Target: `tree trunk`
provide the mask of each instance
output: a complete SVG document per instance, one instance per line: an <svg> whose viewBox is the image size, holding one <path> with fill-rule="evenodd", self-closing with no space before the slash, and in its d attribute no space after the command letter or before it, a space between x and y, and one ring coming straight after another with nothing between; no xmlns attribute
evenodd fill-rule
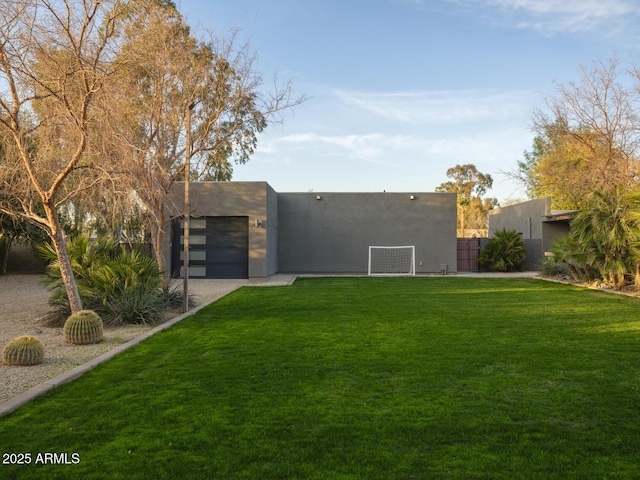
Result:
<svg viewBox="0 0 640 480"><path fill-rule="evenodd" d="M46 204L44 206L50 226L50 237L57 255L62 279L65 286L70 308L72 313L82 310L82 304L66 247L66 241L64 232L60 225L60 222L54 205Z"/></svg>
<svg viewBox="0 0 640 480"><path fill-rule="evenodd" d="M13 236L8 235L4 234L0 234L0 275L5 275L7 271L8 261L9 255L11 248L13 240Z"/></svg>
<svg viewBox="0 0 640 480"><path fill-rule="evenodd" d="M461 237L465 239L466 221L466 209L465 207L461 207L460 211L461 213L460 217L461 233Z"/></svg>
<svg viewBox="0 0 640 480"><path fill-rule="evenodd" d="M157 265L160 271L160 276L162 288L166 291L169 287L170 279L171 276L167 266L163 251L164 225L165 222L164 213L159 211L157 215L157 219L155 222L152 218L149 224L151 231L151 240Z"/></svg>

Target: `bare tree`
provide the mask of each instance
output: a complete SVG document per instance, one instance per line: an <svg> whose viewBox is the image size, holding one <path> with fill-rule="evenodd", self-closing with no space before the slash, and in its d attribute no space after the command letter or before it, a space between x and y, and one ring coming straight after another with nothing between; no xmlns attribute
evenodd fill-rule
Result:
<svg viewBox="0 0 640 480"><path fill-rule="evenodd" d="M119 0L0 0L0 128L4 145L0 174L0 212L29 221L43 229L48 235L56 251L71 310L80 310L82 306L66 249L65 235L60 222L59 209L76 195L99 180L99 168L91 149L91 134L96 118L95 100L109 81L115 67L113 62L116 37L116 23L125 11L126 3Z"/></svg>
<svg viewBox="0 0 640 480"><path fill-rule="evenodd" d="M547 97L544 108L534 111L534 129L538 135L534 151L526 163L530 186L534 194L550 194L557 197L564 208L578 208L585 200L584 196L598 190L613 192L620 186L626 189L637 183L639 171L638 155L640 143L638 110L640 106L638 91L625 85L621 80L623 73L615 57L605 62L595 62L591 68L580 67L580 81L559 85L555 94ZM562 195L562 191L572 193L569 197Z"/></svg>
<svg viewBox="0 0 640 480"><path fill-rule="evenodd" d="M290 83L276 84L271 91L263 91L263 82L247 45L238 46L234 35L203 41L195 37L171 2L160 2L156 0L138 0L123 32L123 49L120 62L126 65L127 74L117 89L121 96L114 95L122 115L121 121L110 122L117 140L129 185L147 214L152 242L159 267L165 272L164 285L168 286L169 274L162 250L167 209L172 184L185 179L186 133L186 115L190 115L192 150L191 179L230 179L230 162L243 163L247 161L257 145L257 136L271 122L280 121L282 112L304 101L304 97L293 98Z"/></svg>

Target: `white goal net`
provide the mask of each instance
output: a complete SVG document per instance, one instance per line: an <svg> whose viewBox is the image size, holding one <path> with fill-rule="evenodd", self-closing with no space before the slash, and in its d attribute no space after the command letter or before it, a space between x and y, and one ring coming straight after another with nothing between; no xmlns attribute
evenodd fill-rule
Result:
<svg viewBox="0 0 640 480"><path fill-rule="evenodd" d="M369 246L368 271L368 276L392 276L415 275L415 246Z"/></svg>

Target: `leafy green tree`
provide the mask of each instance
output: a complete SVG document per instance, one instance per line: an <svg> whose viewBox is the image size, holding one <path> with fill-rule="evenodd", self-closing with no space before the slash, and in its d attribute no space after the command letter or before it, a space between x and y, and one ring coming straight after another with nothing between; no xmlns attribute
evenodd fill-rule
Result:
<svg viewBox="0 0 640 480"><path fill-rule="evenodd" d="M452 179L436 187L436 192L448 192L457 194L457 201L459 214L458 218L459 228L463 238L467 227L467 216L474 199L481 199L484 195L492 186L493 180L490 175L479 172L474 164L464 164L449 168L446 173L447 177ZM479 203L479 207L489 207L493 208L498 202L491 200L489 204Z"/></svg>
<svg viewBox="0 0 640 480"><path fill-rule="evenodd" d="M518 171L508 174L527 188L527 194L532 198L551 197L552 208L568 210L579 209L588 206L592 193L597 190L606 191L614 191L621 187L630 189L634 183L624 177L624 173L615 170L620 163L603 163L602 159L607 156L602 151L606 147L599 134L569 127L557 119L554 123L539 127L540 132L534 139L532 150L525 153L525 161L518 161Z"/></svg>
<svg viewBox="0 0 640 480"><path fill-rule="evenodd" d="M496 198L483 198L475 197L471 199L466 215L465 228L469 230L475 230L479 234L476 236L482 236L486 237L488 233L488 216L490 211L500 205Z"/></svg>
<svg viewBox="0 0 640 480"><path fill-rule="evenodd" d="M481 268L499 272L504 272L523 271L526 260L526 252L524 248L524 242L521 235L517 231L513 230L502 229L494 233L495 234L483 248L480 253L478 260Z"/></svg>
<svg viewBox="0 0 640 480"><path fill-rule="evenodd" d="M560 84L554 94L546 96L544 107L534 110L533 127L536 134L531 151L524 153L524 160L519 161L515 170L507 174L522 184L531 198L550 196L553 209L578 209L588 206L591 194L597 190L602 192L633 191L637 185L640 168L640 132L638 120L640 113L640 90L637 85L640 77L637 73L628 78L628 70L621 68L615 57L603 62L595 62L590 68L580 67L580 81Z"/></svg>
<svg viewBox="0 0 640 480"><path fill-rule="evenodd" d="M166 212L171 203L170 193L175 182L184 180L187 173L192 180L230 180L232 172L232 163L246 163L256 148L258 135L271 122L280 121L282 112L302 102L304 97L292 98L290 84L277 84L271 92L263 90L261 74L255 69L255 61L246 45L238 46L234 35L204 41L194 35L172 2L149 0L134 0L134 6L121 31L123 46L118 58L123 76L110 97L118 106L119 119L111 119L104 128L117 142L111 145L124 173L120 178L123 190L132 190L145 212L157 263L165 274L164 285L168 284L168 273L162 247L167 221ZM189 173L185 171L185 159L188 154L191 160ZM187 133L189 134L191 151L187 151Z"/></svg>

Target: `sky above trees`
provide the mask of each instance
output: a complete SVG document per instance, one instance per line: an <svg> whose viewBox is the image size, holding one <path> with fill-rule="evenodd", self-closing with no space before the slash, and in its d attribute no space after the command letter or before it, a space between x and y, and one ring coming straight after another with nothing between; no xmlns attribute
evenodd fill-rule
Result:
<svg viewBox="0 0 640 480"><path fill-rule="evenodd" d="M286 117L284 126L272 125L260 137L258 149L251 161L234 169L234 180L266 180L278 191L432 191L445 180L447 169L457 164L472 163L495 179L490 196L505 200L524 197L526 192L499 172L512 169L533 144L532 113L559 84L579 79L579 67L617 55L622 66L640 62L640 0L329 0L322 2L291 0L180 1L178 7L194 28L214 31L216 35L239 28L241 37L251 42L267 85L274 74L293 78L295 92L312 97Z"/></svg>

